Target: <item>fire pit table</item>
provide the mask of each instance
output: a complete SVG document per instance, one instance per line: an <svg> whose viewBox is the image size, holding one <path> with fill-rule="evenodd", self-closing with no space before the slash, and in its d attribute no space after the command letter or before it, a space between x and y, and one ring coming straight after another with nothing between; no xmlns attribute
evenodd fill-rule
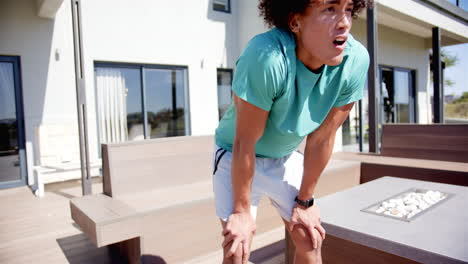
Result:
<svg viewBox="0 0 468 264"><path fill-rule="evenodd" d="M457 263L468 263L468 187L390 177L384 177L347 190L317 199L316 204L320 208L322 224L328 233L323 245L322 252L324 263L442 263L446 264Z"/></svg>

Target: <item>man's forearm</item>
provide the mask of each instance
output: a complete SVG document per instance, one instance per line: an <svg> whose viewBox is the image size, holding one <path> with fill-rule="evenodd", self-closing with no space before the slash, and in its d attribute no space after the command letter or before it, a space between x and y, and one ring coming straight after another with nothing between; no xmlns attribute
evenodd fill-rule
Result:
<svg viewBox="0 0 468 264"><path fill-rule="evenodd" d="M307 139L307 143L304 155L304 171L300 190L299 191L298 198L302 200L306 200L311 198L314 194L315 188L320 176L327 164L333 151L335 136L334 132L329 138L321 141L316 139L312 136Z"/></svg>
<svg viewBox="0 0 468 264"><path fill-rule="evenodd" d="M255 147L248 146L240 144L234 144L233 149L233 155L231 171L232 183L234 206L234 213L250 212L250 198L251 186L253 178L255 167Z"/></svg>

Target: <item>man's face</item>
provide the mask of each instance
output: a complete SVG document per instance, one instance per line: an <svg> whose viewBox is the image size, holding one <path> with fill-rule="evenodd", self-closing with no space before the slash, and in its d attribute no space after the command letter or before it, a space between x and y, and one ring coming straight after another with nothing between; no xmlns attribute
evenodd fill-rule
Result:
<svg viewBox="0 0 468 264"><path fill-rule="evenodd" d="M348 35L352 25L352 18L353 2L350 0L314 0L302 15L296 15L291 22L291 30L295 33L297 41L297 56L306 66L313 70L320 68L324 64L332 66L340 64L343 59L343 55Z"/></svg>

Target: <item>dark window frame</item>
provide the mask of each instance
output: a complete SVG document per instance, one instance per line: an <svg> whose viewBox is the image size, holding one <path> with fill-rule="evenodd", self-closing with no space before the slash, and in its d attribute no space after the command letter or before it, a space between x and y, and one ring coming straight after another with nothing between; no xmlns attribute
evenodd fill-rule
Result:
<svg viewBox="0 0 468 264"><path fill-rule="evenodd" d="M213 5L213 10L216 11L227 13L231 13L231 0L225 0L227 1L227 5L226 8L222 8L218 7L217 6L216 0L213 0L212 5L213 3L212 7ZM220 5L222 4L217 4Z"/></svg>
<svg viewBox="0 0 468 264"><path fill-rule="evenodd" d="M188 136L192 134L191 125L189 83L189 70L188 66L184 65L151 64L120 62L96 61L94 63L94 71L98 68L114 68L131 69L135 69L139 70L140 76L142 108L144 131L144 136L145 140L151 139L148 129L148 122L146 104L146 88L144 74L144 69L171 70L183 70L184 74L184 83L185 81L184 90L184 104L187 110L185 114L186 126L186 135ZM96 73L94 79L95 104L96 114L98 114L97 111L98 100L97 96ZM99 118L96 118L98 133L98 135L100 130L99 123ZM98 147L101 143L99 137L98 139ZM99 150L100 153L100 147Z"/></svg>

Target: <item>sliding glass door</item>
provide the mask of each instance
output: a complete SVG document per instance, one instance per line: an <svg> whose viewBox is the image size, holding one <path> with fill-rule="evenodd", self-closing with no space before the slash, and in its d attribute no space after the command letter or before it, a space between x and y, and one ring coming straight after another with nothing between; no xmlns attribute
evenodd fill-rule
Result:
<svg viewBox="0 0 468 264"><path fill-rule="evenodd" d="M24 185L26 184L26 161L24 138L24 128L21 98L22 99L20 82L19 57L0 56L0 189Z"/></svg>
<svg viewBox="0 0 468 264"><path fill-rule="evenodd" d="M380 123L414 123L417 121L416 108L416 90L414 81L415 71L407 69L381 66L381 84L380 117Z"/></svg>

